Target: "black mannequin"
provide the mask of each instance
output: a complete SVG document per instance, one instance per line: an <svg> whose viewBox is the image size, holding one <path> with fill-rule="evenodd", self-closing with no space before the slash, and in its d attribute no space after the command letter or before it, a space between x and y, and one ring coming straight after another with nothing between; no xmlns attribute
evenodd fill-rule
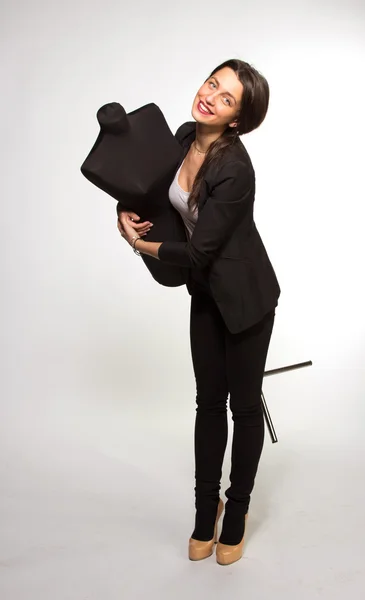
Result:
<svg viewBox="0 0 365 600"><path fill-rule="evenodd" d="M144 238L147 241L162 241L166 240L183 242L187 240L183 223L179 214L172 206L168 197L168 190L176 171L183 150L171 131L159 107L152 102L128 114L118 102L103 105L97 112L97 118L100 125L100 132L94 145L81 167L81 171L87 179L118 201L118 212L122 207L135 212L141 217L140 222L151 220L154 225ZM189 270L162 263L147 255L142 255L142 259L156 281L165 286L173 287L185 284Z"/></svg>

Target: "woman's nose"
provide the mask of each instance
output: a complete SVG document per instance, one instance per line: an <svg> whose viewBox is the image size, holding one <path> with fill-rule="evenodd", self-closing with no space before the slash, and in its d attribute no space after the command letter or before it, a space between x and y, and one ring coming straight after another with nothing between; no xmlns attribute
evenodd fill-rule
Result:
<svg viewBox="0 0 365 600"><path fill-rule="evenodd" d="M208 105L214 106L214 95L212 94L208 96L205 97L207 98L205 98Z"/></svg>

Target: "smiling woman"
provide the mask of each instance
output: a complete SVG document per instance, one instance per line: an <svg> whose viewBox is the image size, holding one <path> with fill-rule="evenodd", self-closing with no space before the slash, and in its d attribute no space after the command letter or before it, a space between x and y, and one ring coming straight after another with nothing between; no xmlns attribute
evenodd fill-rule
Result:
<svg viewBox="0 0 365 600"><path fill-rule="evenodd" d="M139 252L148 254L168 264L188 268L189 278L187 285L191 298L190 335L192 359L196 381L196 416L194 436L195 462L195 528L189 540L189 559L198 561L212 554L217 535L217 522L223 510L223 503L219 496L222 467L227 441L227 402L228 394L234 423L231 459L230 487L224 492L227 498L221 536L217 547L217 563L229 565L242 557L246 518L264 439L264 425L261 398L261 387L280 289L276 276L254 221L255 173L249 156L239 136L257 128L265 118L269 101L269 87L265 78L246 62L234 59L220 64L204 82L195 95L192 107L193 122L183 123L175 135L182 148L181 160L169 189L170 202L181 216L186 228L187 242L150 242L140 239L126 212L120 215L119 229L122 235Z"/></svg>
<svg viewBox="0 0 365 600"><path fill-rule="evenodd" d="M263 121L267 113L269 102L269 87L265 78L249 64L239 60L228 60L214 69L198 91L193 101L192 116L197 122L197 138L195 142L195 150L199 146L200 151L206 154L204 162L196 173L188 203L191 210L196 204L203 178L210 165L219 162L227 146L234 144L238 136L256 129ZM204 108L209 110L209 113L204 112Z"/></svg>
<svg viewBox="0 0 365 600"><path fill-rule="evenodd" d="M223 91L218 91L224 106L232 107L237 105L241 100L242 94L242 85L240 85L236 95L240 98L237 100L233 94L224 90L224 86L219 81L217 77L213 76L201 87L198 93L199 97L204 95L204 91L208 91L208 96L211 90L221 90L223 87ZM220 107L209 107L200 99L197 106L200 111L204 114L216 114ZM229 80L225 83L233 88L234 86L238 87L236 81L230 82L232 70L225 68L221 70L221 76L223 80ZM203 88L209 88L206 90Z"/></svg>

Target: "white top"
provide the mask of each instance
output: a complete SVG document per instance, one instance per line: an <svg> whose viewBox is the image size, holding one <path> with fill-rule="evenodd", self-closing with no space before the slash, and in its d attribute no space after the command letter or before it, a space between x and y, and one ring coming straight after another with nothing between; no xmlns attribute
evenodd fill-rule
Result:
<svg viewBox="0 0 365 600"><path fill-rule="evenodd" d="M184 222L187 233L191 237L198 217L197 210L191 211L187 204L190 193L186 191L181 188L178 182L178 178L183 162L178 170L172 183L169 189L169 198L172 205L180 214Z"/></svg>

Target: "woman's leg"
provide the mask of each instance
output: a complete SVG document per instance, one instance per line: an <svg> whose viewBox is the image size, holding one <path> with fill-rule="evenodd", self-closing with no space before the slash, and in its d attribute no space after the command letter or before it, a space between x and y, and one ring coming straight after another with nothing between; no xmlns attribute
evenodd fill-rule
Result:
<svg viewBox="0 0 365 600"><path fill-rule="evenodd" d="M262 450L264 438L264 421L261 397L262 383L267 355L274 322L275 309L254 326L238 334L231 334L227 329L226 334L226 362L231 411L234 424L231 459L230 487L225 492L227 499L221 535L219 541L224 544L234 545L239 543L243 537L245 522L244 518L249 506L251 494Z"/></svg>
<svg viewBox="0 0 365 600"><path fill-rule="evenodd" d="M194 291L191 300L190 327L190 337L193 366L196 380L196 415L194 437L195 461L195 504L196 510L195 527L191 537L203 541L211 540L214 534L214 525L218 506L222 465L227 442L228 429L227 420L227 406L228 390L226 374L225 339L225 327L220 314L213 300L209 295L199 291Z"/></svg>

